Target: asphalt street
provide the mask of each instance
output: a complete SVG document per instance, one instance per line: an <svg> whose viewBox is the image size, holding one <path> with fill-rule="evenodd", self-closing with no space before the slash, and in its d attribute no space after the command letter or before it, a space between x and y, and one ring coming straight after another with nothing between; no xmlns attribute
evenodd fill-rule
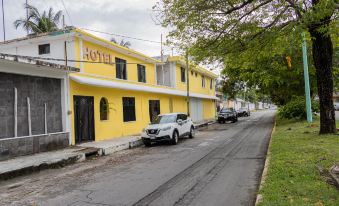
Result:
<svg viewBox="0 0 339 206"><path fill-rule="evenodd" d="M220 205L225 206L250 205L254 204L263 168L270 136L274 122L274 111L253 112L251 117L239 118L238 123L214 124L198 131L194 139L181 139L178 145L160 144L147 148L143 147L119 152L109 156L105 156L62 168L47 170L0 183L0 205L58 205L63 206L110 205L114 206L127 205L151 205L162 206L173 205L216 206Z"/></svg>

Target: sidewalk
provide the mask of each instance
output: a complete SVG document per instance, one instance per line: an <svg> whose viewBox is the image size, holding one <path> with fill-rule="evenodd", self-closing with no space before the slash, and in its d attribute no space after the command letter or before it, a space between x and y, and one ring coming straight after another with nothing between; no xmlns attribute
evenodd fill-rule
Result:
<svg viewBox="0 0 339 206"><path fill-rule="evenodd" d="M89 142L80 144L75 146L71 146L65 149L47 152L39 153L32 155L18 157L4 161L0 161L0 181L31 173L45 169L52 168L57 168L61 167L78 162L85 161L87 156L96 155L100 156L103 155L108 155L122 150L129 149L140 146L143 144L140 136L129 136L123 137L115 138L108 140L93 142ZM194 123L194 125L197 129L215 123L215 120L210 120Z"/></svg>
<svg viewBox="0 0 339 206"><path fill-rule="evenodd" d="M85 161L85 153L81 152L83 148L68 148L64 149L55 151L39 153L32 155L18 157L4 161L0 161L0 180L6 180L18 176L31 173L37 171L49 168L55 168L62 167L76 162Z"/></svg>
<svg viewBox="0 0 339 206"><path fill-rule="evenodd" d="M127 137L112 138L114 139L100 141L83 143L76 146L87 148L97 148L102 154L103 155L108 155L122 150L129 149L142 145L142 141L140 137L141 136L125 136Z"/></svg>

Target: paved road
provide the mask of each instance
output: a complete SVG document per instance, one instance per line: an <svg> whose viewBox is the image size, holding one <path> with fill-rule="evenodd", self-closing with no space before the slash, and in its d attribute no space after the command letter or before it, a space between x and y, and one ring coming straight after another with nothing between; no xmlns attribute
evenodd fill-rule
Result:
<svg viewBox="0 0 339 206"><path fill-rule="evenodd" d="M176 205L212 206L217 205L229 206L246 205L253 205L261 175L273 122L274 113L271 111L255 112L250 118L241 118L236 124L215 124L198 131L195 139L182 139L178 145L159 145L149 148L141 147L73 165L60 169L48 170L35 174L0 183L0 205L67 205L71 206L102 205L155 205L159 206Z"/></svg>

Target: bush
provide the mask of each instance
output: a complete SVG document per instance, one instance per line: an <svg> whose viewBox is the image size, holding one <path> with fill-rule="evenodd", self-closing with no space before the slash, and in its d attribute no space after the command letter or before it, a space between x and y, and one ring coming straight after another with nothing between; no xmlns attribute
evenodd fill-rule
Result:
<svg viewBox="0 0 339 206"><path fill-rule="evenodd" d="M307 115L306 111L306 107L305 98L303 97L294 97L292 100L283 106L280 107L278 111L278 116L282 118L289 119L294 119L292 118L301 119L306 119ZM319 102L317 101L312 101L312 111L315 112L319 112Z"/></svg>

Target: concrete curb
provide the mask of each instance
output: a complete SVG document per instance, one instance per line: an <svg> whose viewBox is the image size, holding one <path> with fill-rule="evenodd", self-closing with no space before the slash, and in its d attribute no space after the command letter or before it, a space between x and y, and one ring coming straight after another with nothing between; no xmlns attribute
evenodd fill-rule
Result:
<svg viewBox="0 0 339 206"><path fill-rule="evenodd" d="M255 205L256 206L261 202L263 197L262 196L260 193L265 182L267 176L268 170L270 159L270 148L271 146L273 133L275 132L276 128L276 119L274 125L274 126L272 130L270 139L269 144L267 149L267 153L266 157L263 171L260 179L260 183L258 191L256 198Z"/></svg>
<svg viewBox="0 0 339 206"><path fill-rule="evenodd" d="M210 125L216 123L216 120L210 120L212 121L208 121L203 123L198 124L194 124L194 127L197 129Z"/></svg>
<svg viewBox="0 0 339 206"><path fill-rule="evenodd" d="M102 148L102 153L103 155L107 155L112 154L116 152L128 149L131 149L143 145L142 139L141 138L136 140L128 142L127 142L123 144L117 145L111 146L113 147Z"/></svg>
<svg viewBox="0 0 339 206"><path fill-rule="evenodd" d="M7 180L16 177L29 174L40 171L46 169L52 169L64 167L68 165L72 164L76 162L81 162L85 160L86 158L84 153L75 153L75 154L66 158L54 160L54 161L41 162L37 164L23 167L14 170L3 172L5 173L0 173L0 181L5 180Z"/></svg>

